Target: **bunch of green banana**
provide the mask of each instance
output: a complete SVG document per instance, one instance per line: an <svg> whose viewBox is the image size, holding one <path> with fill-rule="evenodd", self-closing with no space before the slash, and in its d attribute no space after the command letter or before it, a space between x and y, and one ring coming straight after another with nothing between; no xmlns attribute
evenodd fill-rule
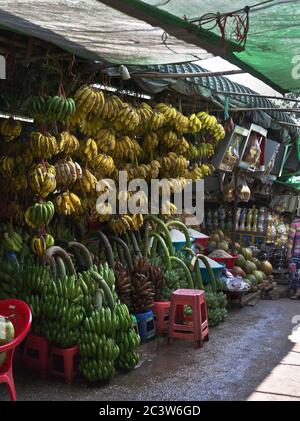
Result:
<svg viewBox="0 0 300 421"><path fill-rule="evenodd" d="M66 121L76 110L76 106L74 101L72 97L66 98L59 96L51 96L47 97L37 96L32 96L29 101L29 114L35 119L43 121L53 121L51 120L60 121Z"/></svg>
<svg viewBox="0 0 300 421"><path fill-rule="evenodd" d="M97 356L99 360L114 360L118 357L119 353L119 348L113 338L103 334L99 336L95 333L87 332L83 331L80 335L80 338L78 342L79 347L80 351L80 355L84 357L90 357Z"/></svg>
<svg viewBox="0 0 300 421"><path fill-rule="evenodd" d="M81 304L83 297L81 286L81 282L78 281L75 275L69 275L71 276L66 276L55 281L52 280L47 286L44 291L45 295L49 299L52 297L57 297L63 300L60 300L61 304L64 301L70 304ZM59 307L59 304L56 305Z"/></svg>
<svg viewBox="0 0 300 421"><path fill-rule="evenodd" d="M46 286L50 284L51 280L51 275L50 271L42 266L33 265L29 265L23 267L20 273L20 281L22 288L28 291L42 294L45 290Z"/></svg>
<svg viewBox="0 0 300 421"><path fill-rule="evenodd" d="M115 373L114 361L98 360L94 358L83 357L80 361L79 366L80 370L84 376L88 381L92 382L100 380L107 380L113 377Z"/></svg>
<svg viewBox="0 0 300 421"><path fill-rule="evenodd" d="M138 363L139 361L139 355L138 353L134 351L131 351L127 353L119 356L119 357L116 361L116 366L118 369L129 370L133 369Z"/></svg>
<svg viewBox="0 0 300 421"><path fill-rule="evenodd" d="M9 232L5 232L3 236L3 242L2 240L3 245L6 249L11 251L20 252L22 249L23 245L23 241L21 236L17 232L13 231Z"/></svg>
<svg viewBox="0 0 300 421"><path fill-rule="evenodd" d="M83 329L87 332L92 332L98 335L107 334L113 334L118 326L118 320L115 312L108 307L103 307L99 310L94 310L89 317L86 317L83 323Z"/></svg>
<svg viewBox="0 0 300 421"><path fill-rule="evenodd" d="M65 348L72 346L78 342L79 334L79 330L77 326L71 328L69 324L59 323L55 320L43 320L41 323L41 329L45 337L51 342L60 347Z"/></svg>
<svg viewBox="0 0 300 421"><path fill-rule="evenodd" d="M7 299L16 297L18 294L20 285L19 284L19 277L16 273L16 269L14 265L7 261L1 258L0 263L0 280L1 278L0 287L0 299Z"/></svg>
<svg viewBox="0 0 300 421"><path fill-rule="evenodd" d="M25 213L25 220L27 224L33 228L37 228L43 225L48 225L52 219L53 217L55 212L55 208L53 202L49 201L45 202L42 202L36 203L28 208Z"/></svg>
<svg viewBox="0 0 300 421"><path fill-rule="evenodd" d="M116 332L116 336L115 338L117 343L120 350L120 355L125 354L128 352L132 351L136 348L137 348L140 343L140 337L135 331L132 327L126 331L120 330Z"/></svg>
<svg viewBox="0 0 300 421"><path fill-rule="evenodd" d="M22 294L21 296L22 300L26 302L29 306L31 310L33 319L36 321L43 315L43 304L42 299L40 295L32 294Z"/></svg>

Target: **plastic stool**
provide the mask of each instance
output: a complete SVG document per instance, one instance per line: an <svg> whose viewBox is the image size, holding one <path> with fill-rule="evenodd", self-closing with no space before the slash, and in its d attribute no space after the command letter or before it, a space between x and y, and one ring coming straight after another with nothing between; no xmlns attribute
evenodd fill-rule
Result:
<svg viewBox="0 0 300 421"><path fill-rule="evenodd" d="M154 320L154 316L152 310L148 310L147 312L134 314L138 323L139 333L142 342L146 342L148 340L152 338L156 335L156 332Z"/></svg>
<svg viewBox="0 0 300 421"><path fill-rule="evenodd" d="M45 377L47 373L48 365L49 346L46 338L32 334L29 334L26 339L25 343L23 356L22 361L24 367L40 371L41 376Z"/></svg>
<svg viewBox="0 0 300 421"><path fill-rule="evenodd" d="M163 334L168 332L169 317L169 313L171 304L170 301L165 301L159 302L157 301L153 303L153 308L152 308L154 316L156 331L157 335L163 335Z"/></svg>
<svg viewBox="0 0 300 421"><path fill-rule="evenodd" d="M139 333L137 318L134 315L131 315L132 323L132 327L135 331L138 335Z"/></svg>
<svg viewBox="0 0 300 421"><path fill-rule="evenodd" d="M196 347L202 347L204 339L209 340L207 309L204 291L191 289L179 289L172 293L169 324L168 337L168 343L170 343L173 338L189 339L194 340ZM184 322L188 319L184 317L184 305L188 305L192 307L192 322L188 324Z"/></svg>
<svg viewBox="0 0 300 421"><path fill-rule="evenodd" d="M71 383L75 374L76 374L75 369L75 357L79 354L78 346L76 345L69 348L60 348L52 346L50 350L49 367L50 373L57 376L61 377L65 379L66 383Z"/></svg>

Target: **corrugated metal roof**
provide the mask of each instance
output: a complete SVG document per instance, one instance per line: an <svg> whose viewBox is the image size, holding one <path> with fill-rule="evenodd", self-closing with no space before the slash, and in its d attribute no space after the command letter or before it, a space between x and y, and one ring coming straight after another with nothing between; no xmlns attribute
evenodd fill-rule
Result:
<svg viewBox="0 0 300 421"><path fill-rule="evenodd" d="M145 78L138 82L144 89L148 88L149 92L158 92L170 87L174 90L186 94L197 94L218 102L225 105L225 95L217 94L216 91L224 91L230 93L246 93L258 94L249 88L234 82L223 76L212 76L210 77L200 77L180 79L159 79L159 82L153 79ZM194 73L207 71L208 70L194 63L184 63L180 64L158 65L143 66L143 70L155 72L168 73ZM236 107L261 107L263 108L268 107L273 108L274 106L270 100L262 97L250 97L246 96L229 97L229 105ZM276 121L283 121L287 123L295 123L293 119L285 112L271 111L259 111L258 114L264 115L268 115ZM294 127L289 127L288 131L294 135L298 134L299 130ZM141 70L141 67L135 67L131 70Z"/></svg>

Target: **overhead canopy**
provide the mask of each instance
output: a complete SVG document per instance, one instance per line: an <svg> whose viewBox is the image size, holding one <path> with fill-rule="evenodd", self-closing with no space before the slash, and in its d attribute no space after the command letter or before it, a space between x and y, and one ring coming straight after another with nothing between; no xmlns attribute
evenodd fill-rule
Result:
<svg viewBox="0 0 300 421"><path fill-rule="evenodd" d="M66 0L62 1L54 0L43 1L29 0L0 0L0 28L40 39L51 43L63 49L89 60L96 60L103 59L109 62L120 64L150 64L183 62L212 57L212 55L198 46L170 37L166 46L162 38L164 30L124 14L96 0Z"/></svg>
<svg viewBox="0 0 300 421"><path fill-rule="evenodd" d="M195 23L191 23L192 18L198 18L206 14L227 13L250 5L249 18L250 25L244 51L240 51L240 47L230 34L230 28L231 17L227 21L228 25L226 33L227 39L226 48L223 52L222 56L240 67L256 76L281 92L300 91L300 65L296 66L300 61L300 1L278 0L269 1L257 0L236 0L232 2L225 0L204 1L200 0L118 0L103 0L104 3L109 4L132 15L138 16L153 24L155 22L167 29L174 25L176 36L185 39L191 32L198 37L197 45L203 45L204 42L210 44L210 51L214 51L217 43L221 45L221 33L217 24L214 28L206 29L197 27ZM256 7L250 8L259 3L265 3Z"/></svg>

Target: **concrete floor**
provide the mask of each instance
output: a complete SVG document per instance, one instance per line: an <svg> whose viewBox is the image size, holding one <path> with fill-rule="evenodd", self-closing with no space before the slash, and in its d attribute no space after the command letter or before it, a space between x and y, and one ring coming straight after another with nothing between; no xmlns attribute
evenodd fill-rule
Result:
<svg viewBox="0 0 300 421"><path fill-rule="evenodd" d="M36 373L24 373L16 370L15 377L18 400L95 400L99 401L122 400L290 400L300 400L300 302L287 299L282 299L275 301L260 301L255 306L231 311L226 322L210 330L210 341L205 343L204 348L195 350L190 342L175 340L171 346L167 346L164 338L156 339L140 347L141 361L139 367L129 373L117 375L109 385L91 386L78 379L73 385L66 385L55 379L41 380ZM299 331L291 336L294 326L292 318L299 315ZM4 386L0 385L1 400L8 398Z"/></svg>

